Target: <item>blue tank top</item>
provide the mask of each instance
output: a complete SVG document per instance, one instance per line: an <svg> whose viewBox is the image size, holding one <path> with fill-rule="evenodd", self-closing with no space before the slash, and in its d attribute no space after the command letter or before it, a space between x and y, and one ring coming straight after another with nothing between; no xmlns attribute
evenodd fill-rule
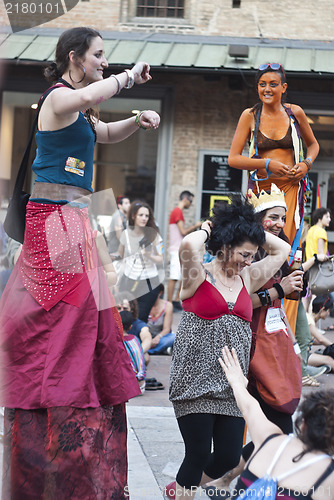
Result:
<svg viewBox="0 0 334 500"><path fill-rule="evenodd" d="M95 141L95 136L91 126L86 120L80 111L78 119L70 125L64 128L53 131L37 131L35 136L37 147L36 157L31 168L37 175L36 182L42 182L64 184L79 187L88 190L92 192L93 160Z"/></svg>

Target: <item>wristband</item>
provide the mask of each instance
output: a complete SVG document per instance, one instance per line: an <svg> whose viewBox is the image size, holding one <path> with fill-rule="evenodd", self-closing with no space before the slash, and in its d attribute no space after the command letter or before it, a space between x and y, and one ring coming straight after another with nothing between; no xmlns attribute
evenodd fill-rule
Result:
<svg viewBox="0 0 334 500"><path fill-rule="evenodd" d="M136 116L135 122L139 128L144 129L142 130L147 130L147 128L141 125L140 120L141 115L147 110L142 110L144 111L139 111Z"/></svg>
<svg viewBox="0 0 334 500"><path fill-rule="evenodd" d="M268 290L266 289L263 290L265 291L267 298L267 303L270 307L272 304L272 303L270 295Z"/></svg>
<svg viewBox="0 0 334 500"><path fill-rule="evenodd" d="M268 303L268 297L265 290L257 292L256 292L260 300L262 306L266 306Z"/></svg>
<svg viewBox="0 0 334 500"><path fill-rule="evenodd" d="M121 83L119 79L115 74L111 74L109 78L114 78L116 81L118 86L116 94L117 96L120 93L121 89Z"/></svg>
<svg viewBox="0 0 334 500"><path fill-rule="evenodd" d="M296 356L297 355L301 353L301 351L298 343L296 342L295 341L293 345Z"/></svg>
<svg viewBox="0 0 334 500"><path fill-rule="evenodd" d="M266 161L266 169L267 175L269 173L269 169L270 159L267 158Z"/></svg>
<svg viewBox="0 0 334 500"><path fill-rule="evenodd" d="M301 161L307 166L308 171L310 170L313 164L313 162L311 158L309 157Z"/></svg>
<svg viewBox="0 0 334 500"><path fill-rule="evenodd" d="M319 262L318 258L316 253L313 255L315 260L315 264Z"/></svg>
<svg viewBox="0 0 334 500"><path fill-rule="evenodd" d="M134 74L133 74L132 70L128 69L123 70L127 73L128 79L127 85L124 86L125 89L129 89L132 88L135 82L134 78Z"/></svg>
<svg viewBox="0 0 334 500"><path fill-rule="evenodd" d="M274 283L273 286L273 288L275 288L278 294L278 298L281 299L282 299L286 296L285 295L284 291L282 287L279 283Z"/></svg>
<svg viewBox="0 0 334 500"><path fill-rule="evenodd" d="M209 240L210 236L209 232L205 229L203 228L202 228L199 230L205 231L207 235L207 236L204 242L205 243Z"/></svg>

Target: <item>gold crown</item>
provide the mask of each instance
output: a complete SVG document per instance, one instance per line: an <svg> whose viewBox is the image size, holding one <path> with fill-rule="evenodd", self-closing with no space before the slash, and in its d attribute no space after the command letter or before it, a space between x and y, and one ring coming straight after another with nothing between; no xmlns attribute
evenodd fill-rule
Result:
<svg viewBox="0 0 334 500"><path fill-rule="evenodd" d="M256 196L250 188L248 191L248 202L253 206L255 213L257 213L278 206L287 209L287 206L285 200L285 193L279 189L276 185L272 183L271 186L271 192L270 194L263 190Z"/></svg>

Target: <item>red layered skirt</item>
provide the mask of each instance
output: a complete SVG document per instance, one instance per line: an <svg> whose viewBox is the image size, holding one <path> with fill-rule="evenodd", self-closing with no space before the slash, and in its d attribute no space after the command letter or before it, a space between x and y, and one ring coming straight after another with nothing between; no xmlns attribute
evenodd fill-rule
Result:
<svg viewBox="0 0 334 500"><path fill-rule="evenodd" d="M4 498L85 498L89 499L122 498L126 479L126 430L124 402L140 392L117 323L117 312L113 304L99 260L88 218L87 209L69 205L64 206L29 202L27 209L27 223L23 249L3 294L0 305L1 323L1 347L2 383L0 404L10 410L6 410L6 458L7 472L4 482Z"/></svg>

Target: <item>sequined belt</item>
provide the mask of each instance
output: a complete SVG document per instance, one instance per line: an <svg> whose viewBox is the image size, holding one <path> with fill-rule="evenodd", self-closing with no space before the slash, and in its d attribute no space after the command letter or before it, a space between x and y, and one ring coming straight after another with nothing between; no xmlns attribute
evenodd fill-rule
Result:
<svg viewBox="0 0 334 500"><path fill-rule="evenodd" d="M91 192L85 189L76 186L72 186L63 184L48 183L40 182L35 182L31 196L31 198L42 198L55 201L62 200L66 200L70 202L80 198L86 197L92 194ZM79 201L88 202L88 199Z"/></svg>

